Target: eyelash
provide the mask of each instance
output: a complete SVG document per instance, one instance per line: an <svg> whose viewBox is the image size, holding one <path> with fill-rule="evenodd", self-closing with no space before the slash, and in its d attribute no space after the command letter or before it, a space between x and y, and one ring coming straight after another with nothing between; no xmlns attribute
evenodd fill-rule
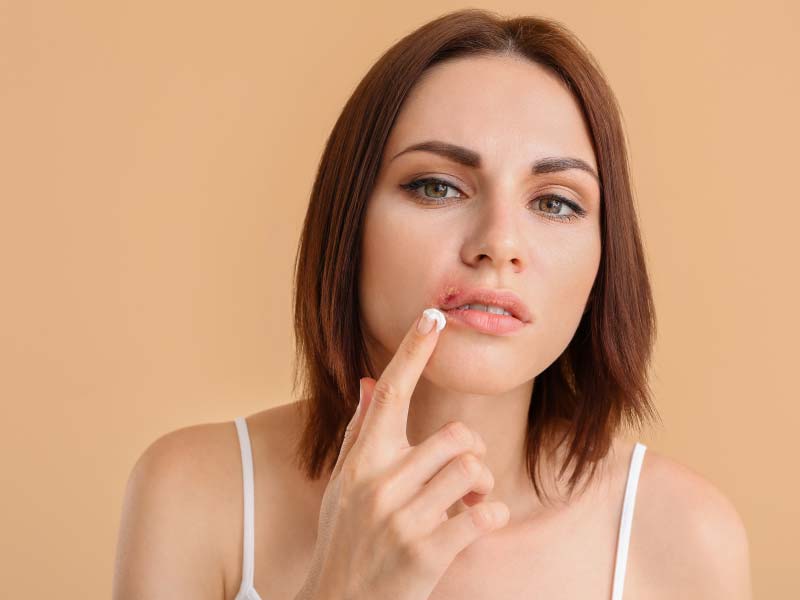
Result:
<svg viewBox="0 0 800 600"><path fill-rule="evenodd" d="M416 179L406 184L402 184L399 186L410 194L410 195L419 200L423 200L423 204L436 205L434 206L448 204L447 198L433 198L426 196L422 196L418 191L418 189L429 183L438 183L450 188L460 191L457 187L439 178L428 177ZM560 195L551 193L545 194L533 199L532 202L538 201L544 199L554 199L574 210L573 214L563 215L554 215L546 213L540 213L546 218L555 221L565 222L574 220L582 217L586 214L585 210L575 203Z"/></svg>

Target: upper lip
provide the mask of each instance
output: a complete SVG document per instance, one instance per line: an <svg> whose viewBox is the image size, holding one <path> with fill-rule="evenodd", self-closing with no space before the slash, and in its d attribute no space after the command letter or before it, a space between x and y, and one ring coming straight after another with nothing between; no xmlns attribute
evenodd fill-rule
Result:
<svg viewBox="0 0 800 600"><path fill-rule="evenodd" d="M440 307L444 310L449 310L467 304L477 304L497 306L509 312L513 316L526 324L531 321L531 313L527 306L514 292L507 290L496 290L488 288L471 288L465 287L457 288L455 286L444 293L440 300Z"/></svg>

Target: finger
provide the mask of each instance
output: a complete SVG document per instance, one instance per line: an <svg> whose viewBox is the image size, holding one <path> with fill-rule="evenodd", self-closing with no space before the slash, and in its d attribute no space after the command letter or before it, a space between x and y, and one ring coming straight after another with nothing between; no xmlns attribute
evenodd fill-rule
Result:
<svg viewBox="0 0 800 600"><path fill-rule="evenodd" d="M429 545L427 554L439 557L449 565L461 551L480 537L489 532L505 526L508 522L510 515L508 507L504 502L482 502L460 513L454 517L443 520L425 540L424 544Z"/></svg>
<svg viewBox="0 0 800 600"><path fill-rule="evenodd" d="M494 479L488 467L474 455L468 452L457 457L438 473L403 509L410 515L414 515L414 527L419 529L419 535L426 535L435 527L442 513L447 511L467 494L471 492L476 492L484 496L488 495L494 487Z"/></svg>
<svg viewBox="0 0 800 600"><path fill-rule="evenodd" d="M375 384L369 409L365 413L364 429L362 436L367 444L374 448L387 441L392 444L407 443L406 432L410 399L413 391L435 347L440 332L446 324L446 318L443 312L435 308L428 308L412 324L394 355ZM421 333L418 329L418 324L428 315L433 321L429 333Z"/></svg>
<svg viewBox="0 0 800 600"><path fill-rule="evenodd" d="M451 421L421 443L400 451L401 458L382 473L381 478L387 488L392 489L392 500L396 506L407 506L419 499L420 493L427 493L428 497L423 503L415 506L412 511L418 522L420 511L433 504L434 508L447 509L463 497L474 504L472 493L477 494L477 498L483 499L489 494L494 484L494 480L483 459L486 455L486 445L480 435L462 423L458 424ZM457 470L453 488L441 494L431 496L430 490L437 485L434 480L441 479L443 473L452 473L452 463L459 460L464 454L471 454L479 459L486 473L481 473L474 485L467 481L465 485L458 481L462 470Z"/></svg>
<svg viewBox="0 0 800 600"><path fill-rule="evenodd" d="M372 397L376 380L368 377L366 377L361 379L363 396L362 398L357 433L354 438L354 445L363 434L364 426L369 408L372 401Z"/></svg>
<svg viewBox="0 0 800 600"><path fill-rule="evenodd" d="M364 420L365 410L369 394L366 388L371 386L367 380L375 382L369 378L361 378L360 383L360 396L359 403L345 430L344 437L337 460L331 475L332 479L336 477L341 470L342 466L351 450L353 445L358 437L361 426Z"/></svg>
<svg viewBox="0 0 800 600"><path fill-rule="evenodd" d="M465 453L471 453L483 460L486 454L486 446L481 436L461 422L450 421L421 443L405 450L401 459L388 469L383 476L386 483L393 491L394 498L401 506L412 500L427 485L436 477L455 459ZM480 493L482 489L474 490ZM456 500L451 500L448 506ZM488 492L483 492L482 497Z"/></svg>

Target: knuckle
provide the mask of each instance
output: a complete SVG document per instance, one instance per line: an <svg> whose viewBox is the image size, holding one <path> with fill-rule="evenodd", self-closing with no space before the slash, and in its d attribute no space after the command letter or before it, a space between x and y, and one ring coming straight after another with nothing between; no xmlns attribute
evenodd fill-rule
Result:
<svg viewBox="0 0 800 600"><path fill-rule="evenodd" d="M474 439L472 431L466 424L461 421L450 421L444 428L444 432L448 438L453 441L458 449L472 446Z"/></svg>
<svg viewBox="0 0 800 600"><path fill-rule="evenodd" d="M388 381L380 378L375 384L372 395L372 402L380 404L388 404L393 402L398 396L398 391L395 385Z"/></svg>
<svg viewBox="0 0 800 600"><path fill-rule="evenodd" d="M422 539L420 539L406 544L403 549L407 562L418 571L427 574L433 574L438 572L438 560L436 554L432 549L431 546Z"/></svg>
<svg viewBox="0 0 800 600"><path fill-rule="evenodd" d="M402 548L406 548L410 545L411 541L409 537L409 530L408 521L401 511L395 511L387 517L386 528L387 532L391 539L393 544Z"/></svg>
<svg viewBox="0 0 800 600"><path fill-rule="evenodd" d="M475 480L483 473L483 466L476 456L468 452L458 456L458 462L462 471L471 482Z"/></svg>
<svg viewBox="0 0 800 600"><path fill-rule="evenodd" d="M386 507L388 507L393 492L391 482L383 480L372 484L369 491L366 506L367 515L376 521L386 514Z"/></svg>

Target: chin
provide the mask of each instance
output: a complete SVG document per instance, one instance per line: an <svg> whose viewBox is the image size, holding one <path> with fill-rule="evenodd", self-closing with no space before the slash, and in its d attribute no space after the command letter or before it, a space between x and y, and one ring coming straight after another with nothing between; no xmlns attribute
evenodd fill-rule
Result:
<svg viewBox="0 0 800 600"><path fill-rule="evenodd" d="M533 365L529 364L533 357L527 357L527 364L519 364L519 357L515 363L505 358L502 353L490 350L482 353L468 352L448 354L441 353L438 346L422 373L425 379L434 385L458 392L485 395L497 395L505 393L534 378L535 374L531 372Z"/></svg>
<svg viewBox="0 0 800 600"><path fill-rule="evenodd" d="M432 384L438 387L459 393L486 396L498 396L507 393L525 383L525 380L514 380L502 379L495 376L488 377L474 376L469 376L461 377L457 375L453 376L452 372L438 377L436 375L426 376L426 379Z"/></svg>

